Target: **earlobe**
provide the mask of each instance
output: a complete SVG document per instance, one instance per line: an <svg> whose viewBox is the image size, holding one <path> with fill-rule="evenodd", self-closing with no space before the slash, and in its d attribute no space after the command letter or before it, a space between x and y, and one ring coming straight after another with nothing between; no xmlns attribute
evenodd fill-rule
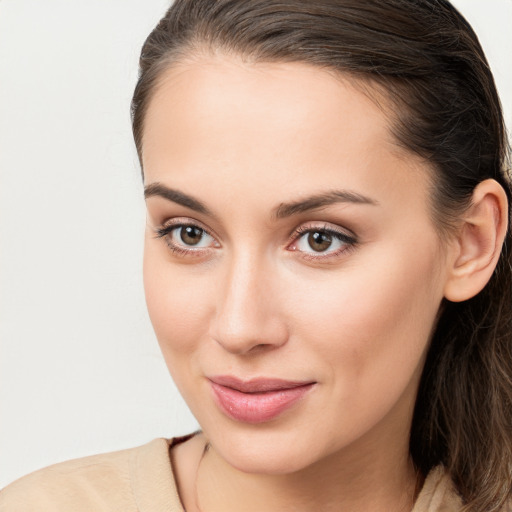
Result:
<svg viewBox="0 0 512 512"><path fill-rule="evenodd" d="M491 277L498 261L508 225L508 201L504 190L499 183L491 179L482 182L475 188L472 198L472 204L464 214L456 239L455 248L449 270L449 275L445 285L444 295L446 299L455 302L467 300L478 294L485 286Z"/></svg>

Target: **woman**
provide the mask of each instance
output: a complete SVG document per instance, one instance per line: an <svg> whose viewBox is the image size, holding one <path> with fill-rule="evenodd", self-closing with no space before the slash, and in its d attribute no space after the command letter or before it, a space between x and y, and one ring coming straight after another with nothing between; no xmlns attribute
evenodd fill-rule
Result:
<svg viewBox="0 0 512 512"><path fill-rule="evenodd" d="M24 478L3 491L1 510L123 510L250 511L254 510L505 511L511 494L512 440L511 270L506 136L497 93L485 57L471 28L448 2L437 0L298 1L178 0L147 39L141 54L141 72L132 103L133 129L143 174L147 207L144 276L149 313L170 372L203 430L187 438L155 441L143 447L61 464Z"/></svg>

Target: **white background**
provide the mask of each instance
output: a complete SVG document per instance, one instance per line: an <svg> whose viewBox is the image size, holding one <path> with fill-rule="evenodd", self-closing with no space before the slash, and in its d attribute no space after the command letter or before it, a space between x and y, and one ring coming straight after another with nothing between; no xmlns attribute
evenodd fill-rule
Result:
<svg viewBox="0 0 512 512"><path fill-rule="evenodd" d="M135 446L160 436L167 437L192 431L197 426L169 378L145 310L141 274L144 210L141 181L130 129L129 104L137 73L137 58L143 40L167 8L168 0L0 0L0 449L0 487L30 471L52 463L89 454ZM512 119L512 0L455 0L456 4L472 23L486 51L501 92L509 127Z"/></svg>

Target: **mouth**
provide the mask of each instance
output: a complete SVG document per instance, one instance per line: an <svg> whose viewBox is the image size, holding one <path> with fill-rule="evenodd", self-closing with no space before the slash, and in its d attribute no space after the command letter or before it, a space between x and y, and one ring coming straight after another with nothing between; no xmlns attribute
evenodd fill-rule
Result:
<svg viewBox="0 0 512 512"><path fill-rule="evenodd" d="M217 376L209 378L214 400L221 411L229 417L237 421L254 424L266 422L275 418L304 398L307 393L315 386L316 382L312 381L292 381L270 378L260 378L244 381L232 376Z"/></svg>

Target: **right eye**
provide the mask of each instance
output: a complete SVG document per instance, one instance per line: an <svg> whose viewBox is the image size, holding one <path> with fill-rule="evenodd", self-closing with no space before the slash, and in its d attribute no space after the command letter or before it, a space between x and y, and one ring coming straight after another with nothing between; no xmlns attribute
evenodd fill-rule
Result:
<svg viewBox="0 0 512 512"><path fill-rule="evenodd" d="M210 248L220 247L218 243L213 236L208 233L205 229L195 224L182 222L177 222L168 224L157 229L157 237L165 240L170 249L181 254L193 253Z"/></svg>
<svg viewBox="0 0 512 512"><path fill-rule="evenodd" d="M188 225L175 227L171 231L170 236L173 243L181 244L188 247L204 247L210 245L213 238L202 229L197 226Z"/></svg>

